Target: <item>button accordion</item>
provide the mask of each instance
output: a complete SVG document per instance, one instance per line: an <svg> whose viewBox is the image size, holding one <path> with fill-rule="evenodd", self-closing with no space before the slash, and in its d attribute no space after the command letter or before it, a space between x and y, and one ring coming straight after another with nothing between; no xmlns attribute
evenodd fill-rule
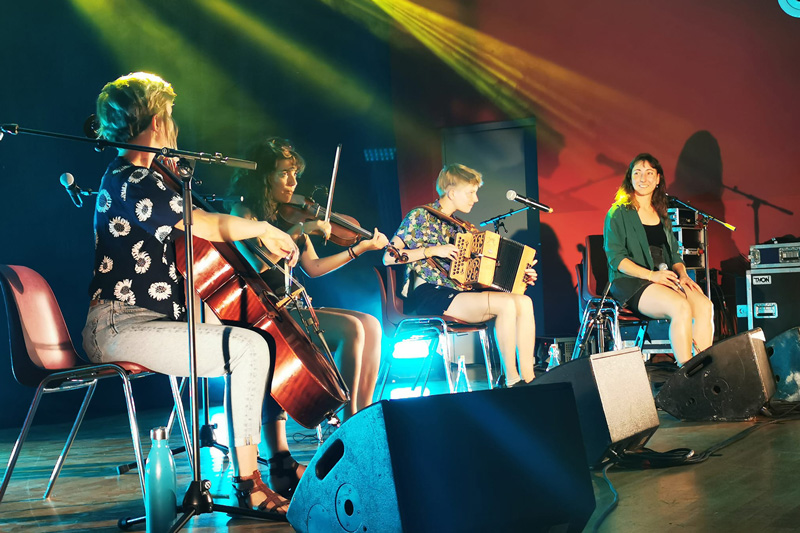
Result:
<svg viewBox="0 0 800 533"><path fill-rule="evenodd" d="M476 286L485 289L491 289L518 294L523 294L528 285L524 282L525 271L534 261L535 249L489 231L483 232L470 232L457 234L454 245L459 249L459 257L450 263L450 278L464 285Z"/></svg>

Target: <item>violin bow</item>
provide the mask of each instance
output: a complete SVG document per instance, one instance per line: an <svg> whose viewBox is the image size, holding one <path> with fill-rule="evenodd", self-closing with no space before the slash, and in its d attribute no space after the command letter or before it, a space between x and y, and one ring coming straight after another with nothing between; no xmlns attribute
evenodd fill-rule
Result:
<svg viewBox="0 0 800 533"><path fill-rule="evenodd" d="M329 188L329 192L324 220L326 222L330 222L330 215L332 211L332 203L337 174L338 172L338 166L342 148L342 143L337 145L332 173L331 183ZM327 237L324 242L327 243Z"/></svg>

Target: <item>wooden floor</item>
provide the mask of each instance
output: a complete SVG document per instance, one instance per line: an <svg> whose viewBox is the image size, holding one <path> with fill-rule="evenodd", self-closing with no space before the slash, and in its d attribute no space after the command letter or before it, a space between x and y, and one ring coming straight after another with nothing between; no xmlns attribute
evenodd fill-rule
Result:
<svg viewBox="0 0 800 533"><path fill-rule="evenodd" d="M660 412L661 425L647 446L658 451L689 447L700 452L750 427L759 428L700 464L662 469L640 470L611 469L608 476L621 497L618 506L601 525L600 532L679 531L683 532L800 531L800 422L788 419L773 424L769 418L735 423L684 423ZM137 475L133 472L117 476L116 465L133 459L125 415L111 417L85 421L50 500L41 500L51 469L69 429L67 425L34 425L15 471L10 486L0 506L0 532L31 531L117 531L117 519L144 513ZM193 519L186 528L197 531L292 531L291 525L230 518L217 512ZM234 505L234 500L228 499L230 470L219 451L204 449L202 455L203 476L211 481L216 503ZM297 459L308 463L316 449L308 431L290 422L290 444ZM591 531L594 523L613 498L599 471L593 474L597 508L585 531ZM0 461L5 468L18 429L0 430ZM142 429L164 424L163 412L139 413ZM177 457L179 486L183 487L191 478L185 454ZM547 498L548 494L530 494L531 498ZM142 525L131 530L144 531ZM181 444L173 437L173 445Z"/></svg>

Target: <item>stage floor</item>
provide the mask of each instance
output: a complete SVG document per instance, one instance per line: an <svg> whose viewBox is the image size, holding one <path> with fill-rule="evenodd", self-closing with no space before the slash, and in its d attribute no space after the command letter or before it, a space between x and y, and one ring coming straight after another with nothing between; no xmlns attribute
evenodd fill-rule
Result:
<svg viewBox="0 0 800 533"><path fill-rule="evenodd" d="M640 470L610 469L609 478L620 495L619 505L601 525L602 532L678 531L687 532L728 531L797 531L800 526L800 422L787 419L774 424L769 417L747 422L703 423L681 423L666 413L659 413L661 425L647 446L657 451L688 447L700 452L753 426L761 426L701 464L662 469ZM34 425L20 457L9 488L0 506L0 531L116 531L118 518L142 515L144 510L136 471L119 476L115 466L134 459L124 413L113 417L85 420L50 499L41 500L49 474L69 430L67 425ZM192 519L187 528L196 531L292 531L290 524L234 519L218 512ZM230 493L230 469L219 451L204 449L202 453L203 477L210 480L216 503L234 505ZM297 459L308 463L316 449L311 432L289 421L290 444ZM593 475L597 508L585 530L589 531L613 497L600 472ZM0 461L4 469L19 429L0 430ZM164 413L140 412L140 424L143 429L164 424ZM184 487L191 477L185 454L176 457L179 487ZM531 498L548 498L548 494L530 494ZM144 531L144 527L135 525L131 531ZM180 438L173 437L172 445L180 445ZM491 512L491 500L483 511Z"/></svg>

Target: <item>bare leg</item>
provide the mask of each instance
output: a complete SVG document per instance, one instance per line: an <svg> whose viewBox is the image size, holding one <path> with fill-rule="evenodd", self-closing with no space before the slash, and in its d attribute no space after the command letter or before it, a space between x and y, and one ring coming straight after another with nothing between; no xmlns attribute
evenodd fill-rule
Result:
<svg viewBox="0 0 800 533"><path fill-rule="evenodd" d="M360 401L363 360L367 336L364 325L360 319L349 312L342 310L325 308L317 311L321 326L325 333L326 341L334 352L334 356L345 383L350 391L351 401L340 413L342 422L357 412Z"/></svg>
<svg viewBox="0 0 800 533"><path fill-rule="evenodd" d="M535 321L533 311L533 305L531 299L524 295L512 295L516 306L516 333L517 337L516 342L519 360L519 370L522 380L528 383L534 379L534 357L535 335Z"/></svg>
<svg viewBox="0 0 800 533"><path fill-rule="evenodd" d="M690 360L692 356L692 311L685 296L662 285L652 284L645 289L639 301L639 311L646 316L657 319L669 319L670 323L669 330L670 340L676 360L681 366Z"/></svg>
<svg viewBox="0 0 800 533"><path fill-rule="evenodd" d="M486 291L484 292L464 292L457 295L453 300L444 314L469 323L483 322L495 317L495 335L506 378L506 383L510 386L520 381L520 377L517 367L517 350L518 328L517 305L512 294ZM531 344L530 356L532 359L533 351Z"/></svg>
<svg viewBox="0 0 800 533"><path fill-rule="evenodd" d="M691 308L693 323L692 330L698 353L710 347L713 342L714 328L713 315L714 311L712 302L702 293L698 291L690 290L687 293L687 300Z"/></svg>

